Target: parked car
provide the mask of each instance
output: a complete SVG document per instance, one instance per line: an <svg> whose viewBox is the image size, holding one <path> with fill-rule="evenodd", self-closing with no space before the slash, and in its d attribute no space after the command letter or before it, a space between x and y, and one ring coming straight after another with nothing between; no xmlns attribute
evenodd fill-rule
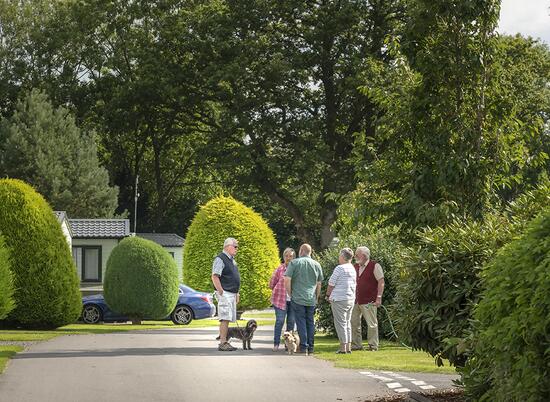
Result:
<svg viewBox="0 0 550 402"><path fill-rule="evenodd" d="M216 309L212 299L212 294L197 291L185 285L179 284L179 295L177 303L171 314L162 320L170 320L178 325L187 325L194 319L201 319L216 316ZM81 320L87 324L96 324L100 322L125 322L130 319L123 315L113 311L109 308L102 294L88 296L82 297L83 306Z"/></svg>

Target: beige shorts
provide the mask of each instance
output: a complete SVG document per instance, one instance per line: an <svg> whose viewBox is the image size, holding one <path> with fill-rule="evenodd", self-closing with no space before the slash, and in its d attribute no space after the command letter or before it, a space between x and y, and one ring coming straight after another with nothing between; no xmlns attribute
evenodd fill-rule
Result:
<svg viewBox="0 0 550 402"><path fill-rule="evenodd" d="M226 321L235 322L237 314L236 313L236 293L224 291L221 297L218 293L219 292L215 292L215 296L218 303L218 318L221 322L222 320Z"/></svg>

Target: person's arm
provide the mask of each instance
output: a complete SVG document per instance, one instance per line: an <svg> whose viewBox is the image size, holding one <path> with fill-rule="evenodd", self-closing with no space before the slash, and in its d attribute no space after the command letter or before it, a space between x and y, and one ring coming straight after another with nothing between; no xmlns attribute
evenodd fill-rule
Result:
<svg viewBox="0 0 550 402"><path fill-rule="evenodd" d="M223 294L223 289L221 284L219 275L215 274L212 274L211 277L213 283L215 288L220 296Z"/></svg>
<svg viewBox="0 0 550 402"><path fill-rule="evenodd" d="M322 284L321 282L317 282L316 291L316 295L317 303L319 303L320 296L321 292L321 284Z"/></svg>
<svg viewBox="0 0 550 402"><path fill-rule="evenodd" d="M382 297L385 284L383 276L379 281L378 279L377 294L376 300L375 304L377 308L378 307L382 304Z"/></svg>
<svg viewBox="0 0 550 402"><path fill-rule="evenodd" d="M334 288L334 285L330 285L330 283L327 288L326 295L326 300L328 301L330 298L332 292Z"/></svg>
<svg viewBox="0 0 550 402"><path fill-rule="evenodd" d="M284 277L284 281L286 292L288 297L291 297L291 278L287 276Z"/></svg>
<svg viewBox="0 0 550 402"><path fill-rule="evenodd" d="M270 280L269 284L269 288L273 290L279 281L281 276L280 274L281 270L279 266L274 272Z"/></svg>

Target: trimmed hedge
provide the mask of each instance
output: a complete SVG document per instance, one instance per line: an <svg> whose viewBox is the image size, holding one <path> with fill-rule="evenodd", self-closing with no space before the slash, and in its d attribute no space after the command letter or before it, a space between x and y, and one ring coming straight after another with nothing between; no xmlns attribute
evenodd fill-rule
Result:
<svg viewBox="0 0 550 402"><path fill-rule="evenodd" d="M2 237L0 237L0 319L5 319L15 306L15 303L13 298L14 294L14 284L13 275L10 269L9 254Z"/></svg>
<svg viewBox="0 0 550 402"><path fill-rule="evenodd" d="M214 289L211 281L212 265L214 258L222 251L224 240L229 237L235 238L239 243L239 250L235 259L238 265L241 278L241 285L239 310L264 308L270 305L270 298L271 292L268 286L271 275L275 268L280 264L278 248L273 233L261 216L240 202L230 197L221 196L211 200L201 208L193 220L188 230L184 247L183 272L184 282L195 288L209 291Z"/></svg>
<svg viewBox="0 0 550 402"><path fill-rule="evenodd" d="M130 237L124 239L114 248L109 257L106 269L104 283L104 293L105 301L113 311L126 315L134 320L138 320L146 318L155 319L161 319L166 317L173 311L178 299L178 276L176 262L163 247L151 241L138 237Z"/></svg>
<svg viewBox="0 0 550 402"><path fill-rule="evenodd" d="M495 258L485 268L482 274L482 279L485 289L473 316L477 320L473 352L465 368L462 372L467 396L473 400L480 401L550 401L550 222L550 209L530 223L524 236L501 249Z"/></svg>
<svg viewBox="0 0 550 402"><path fill-rule="evenodd" d="M334 269L338 264L339 251L344 247L349 247L353 250L360 246L367 246L371 252L371 259L380 263L384 272L385 286L382 303L392 316L391 306L394 300L398 275L397 266L403 247L398 238L397 228L390 227L379 230L375 233L366 235L356 234L340 239L337 245L324 250L320 255L319 261L323 269L324 278L321 295L325 294L329 279ZM317 309L318 318L316 323L317 327L335 335L336 333L330 304L322 297ZM395 339L391 332L391 326L388 320L390 318L384 309L378 308L379 337L387 339ZM362 325L363 339L367 339L367 325L363 319Z"/></svg>
<svg viewBox="0 0 550 402"><path fill-rule="evenodd" d="M0 227L10 254L11 269L14 276L16 308L9 314L7 320L28 328L54 328L74 322L78 319L82 305L77 274L67 242L62 232L61 227L52 210L40 194L24 182L12 179L0 179Z"/></svg>

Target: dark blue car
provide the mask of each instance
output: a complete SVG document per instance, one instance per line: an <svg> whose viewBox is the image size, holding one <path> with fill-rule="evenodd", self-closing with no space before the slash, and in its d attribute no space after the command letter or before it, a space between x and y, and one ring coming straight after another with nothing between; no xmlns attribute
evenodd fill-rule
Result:
<svg viewBox="0 0 550 402"><path fill-rule="evenodd" d="M172 320L175 324L182 325L187 325L194 319L201 319L215 316L216 312L216 308L212 299L212 294L197 291L180 283L178 301L172 313L163 320ZM102 294L97 294L83 297L82 322L89 324L95 324L101 322L127 322L129 318L113 311L108 307Z"/></svg>

